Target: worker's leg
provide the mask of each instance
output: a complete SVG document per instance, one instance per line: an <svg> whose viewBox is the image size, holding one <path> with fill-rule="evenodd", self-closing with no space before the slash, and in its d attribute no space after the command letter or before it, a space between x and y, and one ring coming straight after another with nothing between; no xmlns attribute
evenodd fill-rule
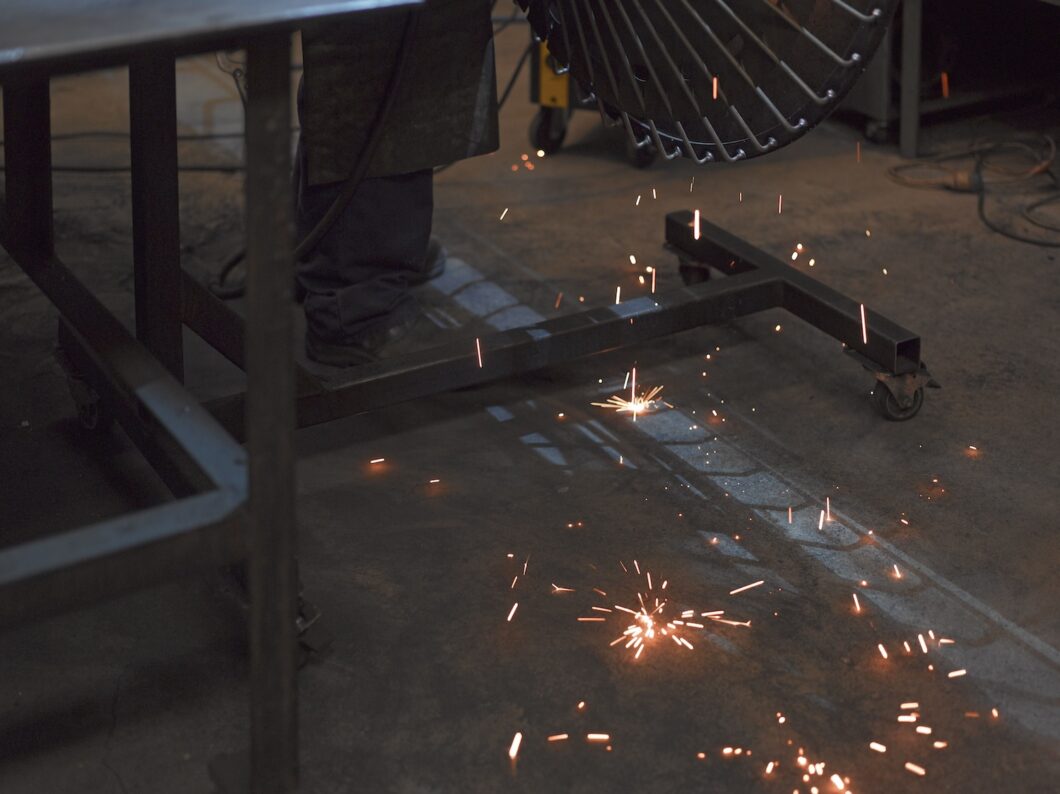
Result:
<svg viewBox="0 0 1060 794"><path fill-rule="evenodd" d="M310 257L298 266L299 283L306 290L305 307L309 331L318 340L337 345L361 345L370 349L390 332L410 323L418 309L409 291L410 275L423 270L430 234L433 205L432 171L426 170L403 175L365 179ZM303 239L324 215L342 188L340 183L310 187L300 180L298 203L299 236Z"/></svg>

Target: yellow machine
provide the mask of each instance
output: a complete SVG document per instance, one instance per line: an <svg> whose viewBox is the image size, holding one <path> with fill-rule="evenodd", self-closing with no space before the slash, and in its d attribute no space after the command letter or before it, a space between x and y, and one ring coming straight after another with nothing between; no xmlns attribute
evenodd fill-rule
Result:
<svg viewBox="0 0 1060 794"><path fill-rule="evenodd" d="M531 52L530 101L540 106L529 129L530 142L535 148L550 154L557 152L562 146L566 133L570 115L577 109L599 111L594 99L586 95L576 80L572 80L568 69L561 67L549 51L546 42L535 42ZM635 147L630 143L626 148L628 160L637 168L648 167L655 159L657 150L652 146Z"/></svg>

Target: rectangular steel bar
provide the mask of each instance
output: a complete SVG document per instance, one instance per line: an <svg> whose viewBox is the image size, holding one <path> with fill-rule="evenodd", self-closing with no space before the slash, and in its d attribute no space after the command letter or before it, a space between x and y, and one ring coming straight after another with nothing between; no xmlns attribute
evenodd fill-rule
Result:
<svg viewBox="0 0 1060 794"><path fill-rule="evenodd" d="M891 374L906 374L918 371L920 360L920 340L918 336L869 308L865 308L868 342L864 342L861 320L861 304L713 224L700 218L700 237L696 239L692 228L693 214L687 211L669 213L666 223L666 241L690 257L726 272L762 272L771 274L783 283L783 308L835 338Z"/></svg>
<svg viewBox="0 0 1060 794"><path fill-rule="evenodd" d="M479 340L483 360L480 368L474 340L470 339L351 370L348 380L298 399L298 424L302 428L399 402L527 372L706 325L715 324L780 305L783 299L782 284L771 274L751 272L551 320L530 327L491 334ZM233 433L243 417L244 395L240 394L209 402L206 407Z"/></svg>
<svg viewBox="0 0 1060 794"><path fill-rule="evenodd" d="M175 61L169 53L150 51L136 54L129 63L129 100L133 250L136 336L179 381L183 381L183 349L180 296L181 286Z"/></svg>
<svg viewBox="0 0 1060 794"><path fill-rule="evenodd" d="M192 398L173 384L159 383L131 392L120 382L121 373L129 369L118 362L116 370L106 354L93 353L94 345L91 328L87 339L61 319L58 334L59 349L67 367L85 380L100 396L105 410L113 416L172 493L179 498L212 490L221 487L185 448L184 444L199 447L199 455L208 454L219 464L221 454L232 458L227 468L215 467L214 473L224 472L224 488L245 497L245 452L235 444L215 446L209 439L200 444L196 442L203 434L224 432L211 417L204 417L198 404L191 413ZM156 417L160 414L165 418L160 422Z"/></svg>
<svg viewBox="0 0 1060 794"><path fill-rule="evenodd" d="M294 470L295 390L292 305L294 232L290 191L291 152L289 135L291 98L290 68L291 36L285 32L259 36L247 47L248 102L246 112L247 319L246 348L248 400L246 422L249 462L249 494L251 515L250 596L251 715L250 788L254 793L277 794L296 791L298 784L298 746L296 660L297 579L295 561L295 483Z"/></svg>
<svg viewBox="0 0 1060 794"><path fill-rule="evenodd" d="M922 0L903 0L902 8L899 127L899 144L900 154L906 158L916 158L919 150L919 134L921 122L920 94L921 88L922 30L923 4Z"/></svg>
<svg viewBox="0 0 1060 794"><path fill-rule="evenodd" d="M92 385L120 392L126 402L134 402L141 407L141 422L146 417L180 447L211 484L238 493L245 493L246 460L244 451L205 410L80 282L56 256L37 263L12 235L6 219L6 202L0 201L0 243L56 307L64 321L85 341L83 348L90 356L97 373Z"/></svg>
<svg viewBox="0 0 1060 794"><path fill-rule="evenodd" d="M16 248L22 259L39 267L45 265L53 250L53 237L50 120L50 89L47 79L36 82L7 86L3 90L4 128L5 194L6 212L0 214L0 220L5 220L9 230L7 247L13 257Z"/></svg>
<svg viewBox="0 0 1060 794"><path fill-rule="evenodd" d="M36 0L4 0L0 33L0 82L122 65L137 51L165 49L177 55L241 48L251 36L273 31L298 29L304 22L332 19L357 13L421 4L423 0L182 0L176 3L171 0L68 0L64 2Z"/></svg>
<svg viewBox="0 0 1060 794"><path fill-rule="evenodd" d="M236 493L217 490L0 550L0 625L4 626L55 614L241 559L245 554L244 513L239 509L242 501Z"/></svg>
<svg viewBox="0 0 1060 794"><path fill-rule="evenodd" d="M186 272L182 270L181 299L183 322L193 331L230 362L241 369L245 369L244 319L226 303L214 295L202 284ZM299 394L311 393L320 390L320 381L296 363L296 389Z"/></svg>

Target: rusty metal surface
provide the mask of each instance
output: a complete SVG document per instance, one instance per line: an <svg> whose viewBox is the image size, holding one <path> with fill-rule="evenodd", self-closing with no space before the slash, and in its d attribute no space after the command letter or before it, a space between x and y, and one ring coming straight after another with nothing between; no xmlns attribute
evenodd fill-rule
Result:
<svg viewBox="0 0 1060 794"><path fill-rule="evenodd" d="M159 46L178 52L192 52L237 45L248 36L271 29L296 28L305 20L333 17L354 12L419 4L419 0L184 0L180 2L113 0L5 0L0 11L0 81L27 69L54 72L97 68L119 63L133 50Z"/></svg>
<svg viewBox="0 0 1060 794"><path fill-rule="evenodd" d="M495 151L499 144L492 27L489 0L435 0L422 10L409 46L406 69L367 173L368 177L411 172ZM308 26L303 30L304 102L300 114L310 185L339 181L348 177L374 123L373 114L364 110L380 106L400 49L406 13L387 15L352 16L340 21Z"/></svg>

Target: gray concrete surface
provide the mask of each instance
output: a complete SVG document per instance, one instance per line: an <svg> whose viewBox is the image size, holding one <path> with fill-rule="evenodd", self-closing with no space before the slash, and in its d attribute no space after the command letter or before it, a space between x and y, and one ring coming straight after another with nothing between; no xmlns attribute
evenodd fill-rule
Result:
<svg viewBox="0 0 1060 794"><path fill-rule="evenodd" d="M531 110L520 85L502 116L502 151L449 169L437 179L436 229L453 255L448 276L421 290L424 337L473 337L521 318L556 314L643 293L644 265L656 265L659 291L677 283L676 259L662 247L664 213L688 207L784 259L802 243L798 265L870 306L923 335L925 359L942 385L912 423L884 423L867 404L870 378L831 341L778 311L529 377L387 409L299 434L301 575L337 642L300 674L305 791L804 791L834 791L833 773L852 791L1052 791L1060 762L1060 665L1057 402L1060 317L1057 253L1002 239L977 223L973 197L903 189L885 178L894 148L864 145L857 163L853 127L831 123L778 155L733 166L696 169L681 161L637 171L624 164L621 138L602 131L591 113L576 117L563 152L539 159L525 143ZM244 614L222 575L176 583L0 636L0 788L5 792L208 792L207 759L246 744ZM55 314L6 258L0 261L0 435L3 544L166 499L166 492L119 432L101 442L79 433L52 354ZM55 177L59 250L124 316L132 314L127 176L61 173ZM204 274L240 244L240 176L187 172L181 182L186 266ZM117 72L61 81L54 90L55 131L125 128L124 76ZM181 65L181 117L188 131L238 131L238 99L210 59ZM667 596L666 617L720 610L744 627L711 621L679 630L693 649L660 637L640 657L612 642L629 624L614 607L636 605L638 593ZM667 406L636 421L590 405L620 390L633 365L644 385L663 385ZM189 335L189 383L202 395L237 389L240 377ZM1056 116L1041 111L992 122L957 121L934 130L936 147L966 142L981 132L1056 125ZM56 162L112 163L127 157L123 140L57 143ZM185 163L234 162L238 142L183 145ZM500 74L509 73L525 31L512 27L499 40ZM798 755L825 768L804 782ZM516 731L524 736L515 764L507 754Z"/></svg>

